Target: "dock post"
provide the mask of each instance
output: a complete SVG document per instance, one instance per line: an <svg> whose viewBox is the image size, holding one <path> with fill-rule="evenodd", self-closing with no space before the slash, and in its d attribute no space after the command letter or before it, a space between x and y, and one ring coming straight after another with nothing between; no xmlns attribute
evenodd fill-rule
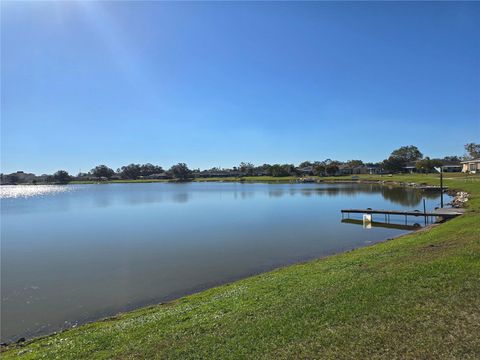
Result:
<svg viewBox="0 0 480 360"><path fill-rule="evenodd" d="M443 166L440 166L440 183L441 199L441 208L445 207L444 206L443 197Z"/></svg>
<svg viewBox="0 0 480 360"><path fill-rule="evenodd" d="M423 202L424 216L424 220L425 226L427 225L427 221L426 210L426 203L424 198L423 197Z"/></svg>

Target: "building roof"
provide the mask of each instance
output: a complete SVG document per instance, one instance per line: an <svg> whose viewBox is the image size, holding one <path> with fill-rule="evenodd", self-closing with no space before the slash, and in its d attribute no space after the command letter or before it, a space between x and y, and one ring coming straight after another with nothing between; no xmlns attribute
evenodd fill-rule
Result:
<svg viewBox="0 0 480 360"><path fill-rule="evenodd" d="M463 164L466 163L476 163L480 162L480 158L476 158L478 159L473 159L460 162Z"/></svg>

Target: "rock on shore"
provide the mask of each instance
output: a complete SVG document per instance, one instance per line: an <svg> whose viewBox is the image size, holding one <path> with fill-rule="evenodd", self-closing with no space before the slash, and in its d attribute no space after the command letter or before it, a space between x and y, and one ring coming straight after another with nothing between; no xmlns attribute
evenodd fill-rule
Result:
<svg viewBox="0 0 480 360"><path fill-rule="evenodd" d="M457 192L451 203L452 207L456 208L460 208L464 206L464 205L468 200L468 196L470 195L466 192Z"/></svg>

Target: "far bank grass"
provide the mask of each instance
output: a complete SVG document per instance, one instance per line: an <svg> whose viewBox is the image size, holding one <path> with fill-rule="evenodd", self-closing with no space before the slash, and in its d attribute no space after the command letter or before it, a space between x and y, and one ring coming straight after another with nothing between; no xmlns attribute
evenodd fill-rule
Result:
<svg viewBox="0 0 480 360"><path fill-rule="evenodd" d="M307 179L319 182L346 182L371 181L394 182L411 183L435 185L440 185L440 177L438 173L433 174L407 174L385 175L355 175L333 176L309 176L305 177L293 176L278 177L268 176L224 177L202 178L197 178L193 181L200 182L295 182ZM472 182L480 181L480 175L470 175L463 173L443 173L444 181L455 180L455 185L459 185L463 182Z"/></svg>
<svg viewBox="0 0 480 360"><path fill-rule="evenodd" d="M252 176L250 177L222 177L200 178L196 178L191 180L194 182L259 182L284 182L295 181L300 178L293 176L282 177L264 176ZM93 181L84 180L80 181L76 180L69 182L69 184L101 184L124 183L158 183L178 182L174 179L121 179L119 180Z"/></svg>
<svg viewBox="0 0 480 360"><path fill-rule="evenodd" d="M469 191L472 197L466 214L436 227L372 246L310 262L287 267L218 287L165 304L141 309L33 341L22 347L10 348L1 358L44 359L479 359L480 348L480 178L465 178L455 175L445 180L447 187ZM438 183L438 176L393 176L390 181ZM377 177L361 177L373 180L385 180Z"/></svg>
<svg viewBox="0 0 480 360"><path fill-rule="evenodd" d="M299 182L307 179L321 182L342 181L379 181L392 182L396 181L403 182L427 183L433 185L439 185L439 174L401 174L397 175L355 175L333 176L324 177L312 176L303 177L295 176L285 176L281 177L267 176L221 177L197 178L190 180L194 182L243 182L247 183L258 182L267 182L271 183L284 182ZM171 179L123 179L119 180L95 181L71 181L70 184L99 184L122 183L160 183L177 182L177 180ZM469 181L476 181L480 180L480 175L467 175L463 173L444 173L444 178Z"/></svg>

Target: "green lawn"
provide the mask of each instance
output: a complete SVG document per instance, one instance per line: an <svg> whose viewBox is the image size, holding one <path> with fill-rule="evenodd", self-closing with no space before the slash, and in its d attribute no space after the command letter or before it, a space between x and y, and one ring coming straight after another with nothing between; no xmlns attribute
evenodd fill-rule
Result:
<svg viewBox="0 0 480 360"><path fill-rule="evenodd" d="M301 177L293 176L274 177L272 176L247 176L243 177L222 177L200 178L196 178L191 181L196 182L245 182L249 183L258 182L268 182L272 183L279 182L295 182L302 179ZM418 174L412 175L396 175L392 176L386 175L354 175L363 180L401 181L412 182L424 182L439 185L438 174ZM68 184L100 184L123 183L143 183L166 182L175 182L171 179L138 179L134 180L130 179L124 179L122 180L94 181L72 181ZM324 177L308 176L307 179L315 179L321 181L356 181L350 176L336 176ZM467 176L461 173L444 173L445 178L453 178L458 180L462 179L466 179L474 181L479 179L479 176Z"/></svg>
<svg viewBox="0 0 480 360"><path fill-rule="evenodd" d="M152 306L32 341L23 346L10 347L1 358L50 359L247 359L479 359L480 353L480 178L445 174L447 187L469 191L472 197L465 215L428 230L415 233L393 240L307 263L290 266L195 294L164 305ZM361 177L367 179L438 184L438 176L417 175L400 177Z"/></svg>
<svg viewBox="0 0 480 360"><path fill-rule="evenodd" d="M201 178L197 178L193 181L198 182L236 182L240 181L245 182L284 182L295 181L299 178L295 176L274 177L272 176L246 176L244 177L223 177Z"/></svg>
<svg viewBox="0 0 480 360"><path fill-rule="evenodd" d="M249 177L223 177L201 178L197 178L192 181L197 182L236 182L240 181L251 182L277 182L296 181L299 177L291 176L282 177L262 176L251 176ZM100 184L123 183L143 183L166 182L175 182L171 179L138 179L134 180L130 179L124 179L122 180L93 181L77 181L77 180L69 182L69 184Z"/></svg>

